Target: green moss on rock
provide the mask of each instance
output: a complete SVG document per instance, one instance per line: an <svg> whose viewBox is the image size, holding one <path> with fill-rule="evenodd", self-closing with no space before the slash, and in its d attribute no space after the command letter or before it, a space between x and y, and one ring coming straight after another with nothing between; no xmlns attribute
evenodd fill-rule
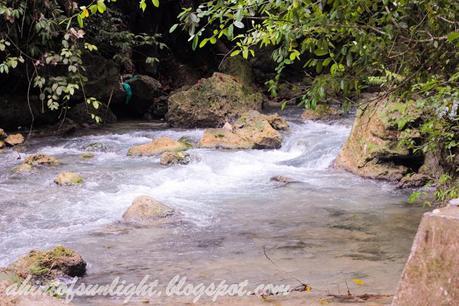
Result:
<svg viewBox="0 0 459 306"><path fill-rule="evenodd" d="M177 92L169 97L169 110L166 117L169 123L175 127L217 127L249 110L261 110L262 102L262 94L253 91L253 89L245 85L235 77L220 73L214 73L212 77L206 79L202 79L196 84L187 90Z"/></svg>

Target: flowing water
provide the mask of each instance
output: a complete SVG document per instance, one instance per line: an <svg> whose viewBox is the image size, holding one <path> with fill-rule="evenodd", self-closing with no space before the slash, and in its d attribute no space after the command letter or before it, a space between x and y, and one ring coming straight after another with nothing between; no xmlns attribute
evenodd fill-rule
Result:
<svg viewBox="0 0 459 306"><path fill-rule="evenodd" d="M21 162L16 152L8 151L0 154L0 266L6 265L31 249L63 244L76 250L88 261L88 272L82 281L89 283L110 283L116 275L129 282L138 282L147 274L165 284L178 273L191 281L208 283L223 280L232 283L248 280L250 284L270 283L298 285L296 279L309 284L318 292L346 293L346 284L354 292L393 293L411 245L412 240L423 210L405 204L406 194L389 184L363 179L330 167L350 131L350 123L345 121L331 124L297 121L292 116L290 131L285 133L283 147L277 150L222 151L202 149L191 149L192 162L185 166L162 167L157 157L133 158L125 155L130 146L147 142L153 137L166 136L174 138L185 136L197 141L204 130L180 130L141 128L119 130L113 129L97 134L64 139L51 137L33 140L21 156L38 152L57 156L62 162L62 166L38 169L33 174L14 174L9 170ZM179 213L169 221L150 227L135 227L123 225L120 221L123 213L137 195L149 195L175 209ZM58 187L53 182L54 177L62 170L79 172L86 178L82 187ZM101 143L106 148L95 152L94 159L84 160L79 157L91 143ZM276 175L288 176L298 181L284 186L269 180ZM351 281L357 278L365 282L359 287ZM76 300L85 305L91 300Z"/></svg>

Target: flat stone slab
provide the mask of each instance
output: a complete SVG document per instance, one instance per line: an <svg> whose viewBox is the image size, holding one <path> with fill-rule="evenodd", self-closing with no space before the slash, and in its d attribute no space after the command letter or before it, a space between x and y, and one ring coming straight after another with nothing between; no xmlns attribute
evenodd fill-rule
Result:
<svg viewBox="0 0 459 306"><path fill-rule="evenodd" d="M425 213L419 226L411 251L411 253L406 264L395 296L392 303L393 306L426 305L458 305L459 301L459 207L450 206Z"/></svg>

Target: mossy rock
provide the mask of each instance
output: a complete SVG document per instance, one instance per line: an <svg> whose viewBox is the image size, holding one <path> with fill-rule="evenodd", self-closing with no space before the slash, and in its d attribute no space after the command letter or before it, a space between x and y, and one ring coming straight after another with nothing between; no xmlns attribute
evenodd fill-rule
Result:
<svg viewBox="0 0 459 306"><path fill-rule="evenodd" d="M29 253L10 265L6 270L14 272L18 276L23 279L27 278L29 275L36 281L43 283L54 280L59 277L68 277L83 276L86 271L86 263L79 254L72 250L61 246L56 246L55 248L45 251L40 251L34 250L29 252Z"/></svg>
<svg viewBox="0 0 459 306"><path fill-rule="evenodd" d="M221 126L226 122L238 117L243 113L249 110L261 110L262 102L262 95L256 92L250 87L245 85L238 79L232 76L220 73L214 73L212 77L206 79L202 79L196 84L187 90L182 90L172 94L169 98L169 109L166 117L168 121L172 126L189 128L196 127L216 127Z"/></svg>
<svg viewBox="0 0 459 306"><path fill-rule="evenodd" d="M79 185L83 183L83 178L80 174L73 172L62 172L55 178L54 182L58 185L63 186L70 186Z"/></svg>
<svg viewBox="0 0 459 306"><path fill-rule="evenodd" d="M369 102L361 101L362 105L358 110L351 133L336 160L335 165L339 167L364 177L393 181L398 182L406 175L415 170L422 162L424 156L413 153L408 144L400 141L403 136L419 136L419 131L406 125L395 121L402 112L409 111L410 113L409 120L418 120L419 112L415 110L413 102L408 101L406 107L402 102L392 101L385 99L376 99L368 97ZM398 128L403 125L403 129Z"/></svg>

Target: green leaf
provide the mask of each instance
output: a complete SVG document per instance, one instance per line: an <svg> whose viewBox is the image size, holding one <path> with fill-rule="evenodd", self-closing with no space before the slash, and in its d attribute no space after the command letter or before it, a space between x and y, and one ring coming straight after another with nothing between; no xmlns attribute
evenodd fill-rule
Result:
<svg viewBox="0 0 459 306"><path fill-rule="evenodd" d="M105 12L107 8L104 2L104 0L98 0L97 3L97 8L99 12L100 14L101 12L101 14Z"/></svg>
<svg viewBox="0 0 459 306"><path fill-rule="evenodd" d="M145 0L141 0L139 4L139 6L143 12L144 10L145 12L146 6Z"/></svg>
<svg viewBox="0 0 459 306"><path fill-rule="evenodd" d="M314 52L315 55L318 56L323 56L328 54L329 53L327 49L316 49Z"/></svg>
<svg viewBox="0 0 459 306"><path fill-rule="evenodd" d="M199 48L203 48L207 43L209 40L210 39L207 38L203 39L199 45Z"/></svg>
<svg viewBox="0 0 459 306"><path fill-rule="evenodd" d="M152 0L152 2L155 7L159 7L160 3L159 4L159 0Z"/></svg>
<svg viewBox="0 0 459 306"><path fill-rule="evenodd" d="M192 49L195 50L198 44L199 39L197 35L193 38L192 45Z"/></svg>
<svg viewBox="0 0 459 306"><path fill-rule="evenodd" d="M175 24L169 29L169 33L171 33L175 31L178 26L178 24Z"/></svg>
<svg viewBox="0 0 459 306"><path fill-rule="evenodd" d="M453 42L458 39L459 39L459 32L452 32L448 34L447 39L449 42Z"/></svg>
<svg viewBox="0 0 459 306"><path fill-rule="evenodd" d="M84 25L82 16L80 15L77 16L77 21L80 28L83 28Z"/></svg>
<svg viewBox="0 0 459 306"><path fill-rule="evenodd" d="M242 52L240 51L242 50L239 49L235 50L232 52L231 51L230 57L233 57L238 55Z"/></svg>
<svg viewBox="0 0 459 306"><path fill-rule="evenodd" d="M249 51L250 50L246 47L245 46L243 50L242 54L243 52L243 57L244 59L248 59Z"/></svg>
<svg viewBox="0 0 459 306"><path fill-rule="evenodd" d="M238 27L236 28L241 28L241 29L245 27L244 25L245 24L240 21L234 21L233 25L234 23L234 26Z"/></svg>

